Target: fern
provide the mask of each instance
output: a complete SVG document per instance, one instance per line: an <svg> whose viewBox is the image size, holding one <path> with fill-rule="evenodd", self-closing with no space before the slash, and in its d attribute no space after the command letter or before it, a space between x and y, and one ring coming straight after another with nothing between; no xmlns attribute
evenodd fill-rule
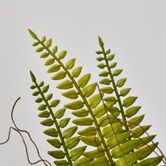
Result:
<svg viewBox="0 0 166 166"><path fill-rule="evenodd" d="M58 45L53 46L52 38L48 39L44 36L40 39L33 31L29 29L29 32L34 40L33 46L36 47L36 52L40 53L40 58L45 59L45 66L48 67L47 72L52 74L51 79L55 81L61 81L56 88L63 91L61 95L73 101L66 104L65 103L63 108L54 112L52 106L56 107L59 103L59 99L49 103L47 99L51 100L53 95L52 93L45 97L45 93L49 90L49 86L44 86L44 81L38 84L34 75L32 72L30 72L32 80L34 84L31 88L37 90L32 94L35 96L41 95L36 100L36 102L42 103L38 109L43 111L38 115L47 119L41 122L41 124L48 126L56 125L54 129L49 129L44 132L50 136L50 131L57 131L57 135L53 136L59 138L47 141L56 148L59 148L63 147L63 150L53 151L48 153L54 157L62 159L54 161L56 165L93 166L103 165L104 166L117 166L132 165L136 166L145 165L156 165L163 160L163 154L160 155L155 151L159 144L153 142L155 135L144 136L144 135L150 127L149 125L143 126L139 126L145 115L134 116L139 110L141 106L132 106L138 97L132 96L127 96L130 91L130 88L123 88L127 78L122 78L116 81L117 77L121 74L122 70L116 68L117 63L113 61L114 55L110 53L110 50L105 50L103 40L99 36L99 44L102 49L96 52L100 55L97 60L103 62L98 65L99 68L104 69L98 76L104 77L99 83L105 86L100 87L97 83L90 83L91 74L89 73L82 76L82 66L76 66L76 59L72 58L64 62L67 56L67 51L65 50L58 52ZM66 137L62 128L67 126L70 119L63 114L68 110L72 110L72 114L74 118L72 121L75 130L69 130L73 128L73 126L65 130L71 132L71 138ZM154 151L158 156L156 157L146 158ZM93 150L86 150L87 145L93 147ZM74 147L79 145L80 140L84 146L81 145L77 148ZM73 144L72 149L68 148L68 144ZM78 136L72 136L78 133ZM57 139L60 143L60 144L57 143Z"/></svg>

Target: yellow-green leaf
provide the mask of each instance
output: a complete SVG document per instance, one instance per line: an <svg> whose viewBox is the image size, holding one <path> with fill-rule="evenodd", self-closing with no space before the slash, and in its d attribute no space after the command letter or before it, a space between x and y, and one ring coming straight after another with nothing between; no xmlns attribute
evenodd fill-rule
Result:
<svg viewBox="0 0 166 166"><path fill-rule="evenodd" d="M76 78L79 76L82 70L82 66L80 66L76 68L72 71L72 76Z"/></svg>
<svg viewBox="0 0 166 166"><path fill-rule="evenodd" d="M58 110L55 112L55 117L59 119L62 117L63 117L64 114L66 110L67 109L63 108Z"/></svg>
<svg viewBox="0 0 166 166"><path fill-rule="evenodd" d="M73 126L71 127L70 127L67 129L63 131L63 136L66 140L67 139L74 135L77 130L78 127L77 126Z"/></svg>
<svg viewBox="0 0 166 166"><path fill-rule="evenodd" d="M90 127L88 127L79 131L78 134L82 136L95 136L97 133L96 128L92 126Z"/></svg>
<svg viewBox="0 0 166 166"><path fill-rule="evenodd" d="M50 47L52 44L52 38L50 38L46 43L46 47Z"/></svg>
<svg viewBox="0 0 166 166"><path fill-rule="evenodd" d="M51 119L47 119L40 122L40 123L45 126L52 126L54 123L55 122Z"/></svg>
<svg viewBox="0 0 166 166"><path fill-rule="evenodd" d="M81 109L84 105L84 103L80 100L76 100L78 101L75 101L71 103L64 105L64 107L70 109L74 110Z"/></svg>
<svg viewBox="0 0 166 166"><path fill-rule="evenodd" d="M140 115L140 116L135 117L129 120L128 122L129 126L131 129L138 126L142 121L144 117L144 115Z"/></svg>
<svg viewBox="0 0 166 166"><path fill-rule="evenodd" d="M106 78L105 78L101 80L100 83L101 84L106 85L110 85L110 81L111 83L110 79Z"/></svg>
<svg viewBox="0 0 166 166"><path fill-rule="evenodd" d="M49 85L47 85L42 88L42 92L45 93L48 91L49 87Z"/></svg>
<svg viewBox="0 0 166 166"><path fill-rule="evenodd" d="M62 144L60 143L59 139L47 139L47 142L56 148L60 148Z"/></svg>
<svg viewBox="0 0 166 166"><path fill-rule="evenodd" d="M77 99L78 98L78 94L75 90L72 90L62 93L62 96L64 96L70 99Z"/></svg>
<svg viewBox="0 0 166 166"><path fill-rule="evenodd" d="M71 59L66 62L66 68L68 69L72 69L75 64L76 59L74 58Z"/></svg>
<svg viewBox="0 0 166 166"><path fill-rule="evenodd" d="M125 111L125 113L126 117L129 118L136 114L139 110L140 110L141 106L134 106L129 108Z"/></svg>
<svg viewBox="0 0 166 166"><path fill-rule="evenodd" d="M136 101L137 97L133 96L131 96L127 98L123 101L123 106L125 107L129 107L130 106Z"/></svg>
<svg viewBox="0 0 166 166"><path fill-rule="evenodd" d="M72 82L70 80L66 80L64 81L57 86L56 88L61 89L71 89L73 86Z"/></svg>
<svg viewBox="0 0 166 166"><path fill-rule="evenodd" d="M124 96L123 97L125 96L130 92L131 88L124 88L126 89L122 89L120 92L120 96Z"/></svg>
<svg viewBox="0 0 166 166"><path fill-rule="evenodd" d="M45 63L45 67L46 66L52 65L55 61L55 59L53 58L48 59Z"/></svg>
<svg viewBox="0 0 166 166"><path fill-rule="evenodd" d="M48 118L50 115L51 114L47 111L42 111L42 112L38 114L38 116L44 118Z"/></svg>
<svg viewBox="0 0 166 166"><path fill-rule="evenodd" d="M113 88L109 87L103 87L105 88L101 88L101 91L104 93L110 94L114 91Z"/></svg>
<svg viewBox="0 0 166 166"><path fill-rule="evenodd" d="M92 125L93 124L93 120L91 118L87 117L84 118L74 119L72 122L77 125L83 126Z"/></svg>
<svg viewBox="0 0 166 166"><path fill-rule="evenodd" d="M56 64L53 65L49 68L47 72L50 73L56 72L60 70L60 65Z"/></svg>
<svg viewBox="0 0 166 166"><path fill-rule="evenodd" d="M45 130L43 133L49 136L53 137L57 137L58 135L58 133L56 129L55 128L52 128Z"/></svg>
<svg viewBox="0 0 166 166"><path fill-rule="evenodd" d="M56 107L60 102L60 100L54 100L50 102L50 107Z"/></svg>
<svg viewBox="0 0 166 166"><path fill-rule="evenodd" d="M67 52L68 51L64 50L60 52L58 56L60 58L58 59L63 59L67 54Z"/></svg>
<svg viewBox="0 0 166 166"><path fill-rule="evenodd" d="M57 150L53 151L48 151L48 154L57 159L63 159L65 157L65 153L61 150Z"/></svg>
<svg viewBox="0 0 166 166"><path fill-rule="evenodd" d="M89 82L91 75L90 73L89 73L85 75L78 80L78 85L82 88L87 85L88 81Z"/></svg>
<svg viewBox="0 0 166 166"><path fill-rule="evenodd" d="M73 137L66 140L66 145L68 149L72 149L76 146L77 146L80 141L79 136L75 137Z"/></svg>
<svg viewBox="0 0 166 166"><path fill-rule="evenodd" d="M84 96L88 97L92 95L94 92L96 88L97 84L98 83L93 83L89 85L85 87L84 87L82 91L83 91Z"/></svg>
<svg viewBox="0 0 166 166"><path fill-rule="evenodd" d="M88 136L89 137L83 136L85 137L80 137L80 140L86 144L94 147L99 147L101 143L100 142L100 141L98 137Z"/></svg>
<svg viewBox="0 0 166 166"><path fill-rule="evenodd" d="M89 113L89 111L85 109L80 109L82 110L77 110L72 112L72 114L78 117L83 117L88 115Z"/></svg>
<svg viewBox="0 0 166 166"><path fill-rule="evenodd" d="M59 123L59 126L62 128L66 127L68 124L70 120L70 118L63 118L65 119L61 119Z"/></svg>
<svg viewBox="0 0 166 166"><path fill-rule="evenodd" d="M60 71L54 75L51 79L54 80L60 80L66 77L66 73L64 71Z"/></svg>
<svg viewBox="0 0 166 166"><path fill-rule="evenodd" d="M86 148L86 146L81 146L83 147L79 147L74 149L70 151L70 154L72 161L75 161L82 155Z"/></svg>
<svg viewBox="0 0 166 166"><path fill-rule="evenodd" d="M117 88L118 87L122 87L125 83L127 79L128 78L123 78L119 79L116 83Z"/></svg>
<svg viewBox="0 0 166 166"><path fill-rule="evenodd" d="M101 101L101 97L100 94L99 94L92 96L89 100L90 105L92 108L96 108L100 102Z"/></svg>
<svg viewBox="0 0 166 166"><path fill-rule="evenodd" d="M118 69L113 72L113 76L117 76L121 74L123 70L122 69Z"/></svg>

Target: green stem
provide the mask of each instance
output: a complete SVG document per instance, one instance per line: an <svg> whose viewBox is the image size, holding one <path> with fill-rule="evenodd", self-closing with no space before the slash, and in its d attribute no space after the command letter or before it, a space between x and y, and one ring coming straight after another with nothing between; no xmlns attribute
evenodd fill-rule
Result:
<svg viewBox="0 0 166 166"><path fill-rule="evenodd" d="M94 116L93 111L84 95L83 94L80 88L75 80L70 73L66 68L62 62L42 43L38 38L38 42L43 46L45 50L47 50L50 55L56 60L66 73L70 79L73 83L77 90L84 102L86 106L89 111L92 118L96 127L97 131L102 143L105 150L106 155L108 160L111 165L111 166L114 165L114 162L111 156L107 145L103 136L99 125L96 118L95 119L95 114Z"/></svg>
<svg viewBox="0 0 166 166"><path fill-rule="evenodd" d="M47 100L41 90L38 84L36 83L38 82L33 82L35 83L37 88L40 93L40 94L44 101L47 107L50 112L51 116L54 121L55 126L58 131L59 137L64 150L66 155L67 161L68 159L68 164L71 166L73 166L72 161L67 148L66 145L65 141L63 137L62 133L57 121L52 109L49 104Z"/></svg>
<svg viewBox="0 0 166 166"><path fill-rule="evenodd" d="M121 101L119 93L117 88L115 82L112 72L109 66L109 63L108 62L106 53L104 47L101 47L103 52L104 58L108 72L112 83L113 87L117 100L117 101L119 105L120 110L124 124L126 130L129 131L128 124L127 126L127 122L124 112L123 105Z"/></svg>

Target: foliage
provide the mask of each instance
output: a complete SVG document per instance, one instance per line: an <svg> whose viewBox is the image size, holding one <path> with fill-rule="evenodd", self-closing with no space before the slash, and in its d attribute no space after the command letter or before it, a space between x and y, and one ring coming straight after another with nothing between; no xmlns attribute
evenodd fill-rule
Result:
<svg viewBox="0 0 166 166"><path fill-rule="evenodd" d="M67 57L67 50L58 51L58 45L53 46L52 38L48 39L44 36L40 39L33 31L29 29L29 32L34 40L33 46L36 47L36 52L40 54L40 58L44 59L48 74L51 74L52 81L58 81L57 89L63 91L62 96L69 99L69 102L59 106L64 102L60 102L60 99L53 99L53 93L48 93L49 85L45 85L43 81L39 83L36 79L35 75L30 71L33 84L31 87L33 94L36 98L35 102L39 104L38 110L41 112L37 115L44 119L40 123L49 128L44 131L44 133L51 137L46 141L54 147L53 151L48 151L48 154L55 158L55 165L62 166L82 166L86 165L91 166L96 166L100 165L105 166L128 166L132 165L137 166L146 166L144 165L154 166L158 165L161 161L165 162L165 158L162 153L156 152L159 144L153 141L155 136L147 133L151 125L140 125L144 118L144 114L137 115L141 107L134 104L138 97L130 95L131 88L124 87L127 79L125 78L120 78L122 71L122 69L117 68L117 62L114 61L115 55L111 53L110 49L106 50L100 36L98 39L100 50L96 52L97 54L98 67L102 70L99 74L101 78L99 82L90 82L91 74L89 73L82 75L82 66L76 66L76 59L72 58L64 62ZM157 156L152 156L151 153L156 153Z"/></svg>

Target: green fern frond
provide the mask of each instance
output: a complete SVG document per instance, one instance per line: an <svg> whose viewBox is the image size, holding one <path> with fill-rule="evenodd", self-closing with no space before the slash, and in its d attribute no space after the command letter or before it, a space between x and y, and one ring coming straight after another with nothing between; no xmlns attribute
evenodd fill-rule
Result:
<svg viewBox="0 0 166 166"><path fill-rule="evenodd" d="M40 104L38 108L38 110L41 112L37 115L42 118L41 124L45 126L52 127L44 131L45 134L53 138L47 140L47 142L55 148L56 150L49 151L48 154L55 158L56 159L60 159L53 162L57 165L68 165L72 166L74 161L80 158L86 148L86 146L84 146L76 147L80 141L79 136L75 136L75 134L77 130L77 126L73 126L68 128L66 128L70 120L70 118L68 117L64 117L64 116L66 109L62 108L54 112L54 108L57 107L60 101L56 99L54 101L53 99L53 95L52 93L48 93L49 87L48 85L44 85L44 82L38 83L34 74L30 71L30 73L32 80L33 84L31 87L34 91L32 95L36 97L37 97L36 102Z"/></svg>
<svg viewBox="0 0 166 166"><path fill-rule="evenodd" d="M112 130L110 126L110 129L108 138L108 144L113 148L111 151L112 156L117 159L116 164L118 166L127 165L139 165L140 162L136 164L139 160L142 160L149 156L153 152L154 152L158 144L159 143L153 143L154 136L149 134L147 137L140 137L148 130L150 126L140 126L140 124L144 118L144 115L135 116L141 107L139 106L133 106L138 97L133 96L129 96L129 91L130 93L131 88L126 88L122 87L125 85L127 78L118 78L123 70L116 68L117 62L114 61L115 55L111 53L110 49L105 50L103 41L99 36L98 41L101 50L95 52L100 56L96 57L99 62L98 67L103 71L98 75L103 78L101 79L100 84L102 85L101 92L105 93L108 97L106 98L114 98L114 105L118 106L120 113L122 118L119 119L119 123L123 124L124 128L116 132L113 137L110 133ZM157 158L153 158L149 159L145 159L145 163L149 161L155 160ZM156 163L156 166L162 159L162 157L159 157ZM109 130L109 127L105 129L105 130ZM140 154L144 152L142 151L146 152L144 154Z"/></svg>

